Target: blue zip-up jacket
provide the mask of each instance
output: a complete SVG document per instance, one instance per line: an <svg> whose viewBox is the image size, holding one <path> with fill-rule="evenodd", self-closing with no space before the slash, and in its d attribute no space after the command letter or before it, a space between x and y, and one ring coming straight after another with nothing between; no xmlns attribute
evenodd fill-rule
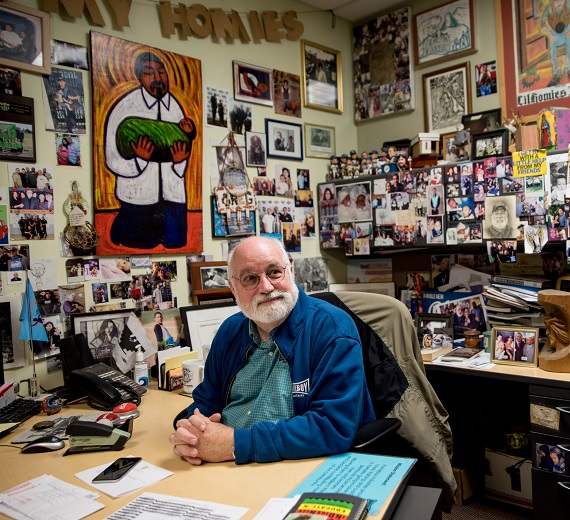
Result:
<svg viewBox="0 0 570 520"><path fill-rule="evenodd" d="M284 323L274 332L274 340L280 352L289 364L293 389L294 417L273 422L258 422L249 429L235 429L234 438L236 463L261 462L318 457L348 451L358 428L375 419L372 404L366 385L359 334L351 317L340 309L323 301L308 296L299 288L299 298L295 307ZM248 353L255 344L249 335L249 320L240 312L224 321L214 338L205 368L204 380L193 392L194 403L187 409L186 418L197 408L206 416L219 412L229 403L231 387L237 373L245 365Z"/></svg>

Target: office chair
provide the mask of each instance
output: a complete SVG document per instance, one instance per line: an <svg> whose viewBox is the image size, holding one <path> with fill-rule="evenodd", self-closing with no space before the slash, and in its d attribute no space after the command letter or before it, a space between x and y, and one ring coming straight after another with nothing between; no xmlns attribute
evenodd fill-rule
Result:
<svg viewBox="0 0 570 520"><path fill-rule="evenodd" d="M326 301L346 311L354 320L361 338L368 389L372 399L377 421L360 429L353 444L353 450L390 455L409 456L418 459L411 476L411 483L442 488L442 508L450 510L457 486L452 470L451 461L453 448L451 431L447 413L426 377L415 327L409 311L405 305L394 298L385 295L347 291L335 292L316 293L312 296Z"/></svg>

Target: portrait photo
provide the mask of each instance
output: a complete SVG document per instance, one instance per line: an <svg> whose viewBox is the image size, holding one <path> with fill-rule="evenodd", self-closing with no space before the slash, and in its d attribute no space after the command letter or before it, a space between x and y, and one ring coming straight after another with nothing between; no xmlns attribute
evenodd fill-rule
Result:
<svg viewBox="0 0 570 520"><path fill-rule="evenodd" d="M516 238L518 235L518 230L519 220L516 215L516 198L512 196L499 196L495 197L487 197L485 200L485 213L486 217L484 221L483 234L483 238L487 240Z"/></svg>

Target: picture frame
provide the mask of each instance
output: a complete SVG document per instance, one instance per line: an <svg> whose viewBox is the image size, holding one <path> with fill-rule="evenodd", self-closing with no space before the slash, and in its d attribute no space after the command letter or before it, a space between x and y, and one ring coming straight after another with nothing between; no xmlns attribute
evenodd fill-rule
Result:
<svg viewBox="0 0 570 520"><path fill-rule="evenodd" d="M441 144L442 156L445 161L456 162L457 156L453 151L455 145L455 141L456 131L452 132L441 134Z"/></svg>
<svg viewBox="0 0 570 520"><path fill-rule="evenodd" d="M192 351L202 351L203 360L207 357L211 344L216 333L223 321L240 310L238 306L234 303L220 303L203 306L187 306L179 308L181 317L185 338Z"/></svg>
<svg viewBox="0 0 570 520"><path fill-rule="evenodd" d="M471 136L471 156L472 160L488 157L496 157L508 155L509 137L509 130L505 128L502 128L492 131L478 133Z"/></svg>
<svg viewBox="0 0 570 520"><path fill-rule="evenodd" d="M427 313L417 313L415 317L415 325L420 338L423 329L429 329L433 335L434 330L444 329L453 330L453 324L454 316L451 314Z"/></svg>
<svg viewBox="0 0 570 520"><path fill-rule="evenodd" d="M424 115L426 132L449 133L456 129L456 125L461 122L463 116L471 112L471 91L470 68L469 62L462 63L427 73L422 76L423 80Z"/></svg>
<svg viewBox="0 0 570 520"><path fill-rule="evenodd" d="M412 156L412 150L411 139L399 139L401 140L388 141L384 141L381 148L387 149L392 146L396 148L397 153L405 153L408 157Z"/></svg>
<svg viewBox="0 0 570 520"><path fill-rule="evenodd" d="M322 125L317 125L309 123L304 123L305 149L305 153L306 157L322 158L329 159L331 156L336 154L336 147L335 128Z"/></svg>
<svg viewBox="0 0 570 520"><path fill-rule="evenodd" d="M228 285L223 286L227 281L227 262L223 261L212 261L208 262L192 262L190 266L190 278L192 289L192 295L193 303L198 304L207 301L232 298L232 292ZM216 281L216 275L220 276L226 281L221 283ZM208 283L211 275L212 283Z"/></svg>
<svg viewBox="0 0 570 520"><path fill-rule="evenodd" d="M29 97L15 96L0 94L0 102L3 108L0 118L0 128L13 138L13 148L4 147L0 147L0 160L22 161L27 162L34 163L36 159L36 154L34 112L34 99Z"/></svg>
<svg viewBox="0 0 570 520"><path fill-rule="evenodd" d="M232 62L233 68L234 90L234 100L241 101L268 106L273 106L273 70L235 60Z"/></svg>
<svg viewBox="0 0 570 520"><path fill-rule="evenodd" d="M266 143L267 157L294 160L303 160L303 152L302 125L288 122L270 119L265 119L265 130L267 142Z"/></svg>
<svg viewBox="0 0 570 520"><path fill-rule="evenodd" d="M510 364L522 366L534 367L538 366L539 338L539 327L510 326L498 326L491 329L491 362L502 364ZM516 343L524 342L524 345L520 346ZM518 338L520 334L520 341Z"/></svg>
<svg viewBox="0 0 570 520"><path fill-rule="evenodd" d="M471 136L477 133L486 132L501 128L501 108L500 108L469 114L463 115L461 122L464 126L464 129L469 131Z"/></svg>
<svg viewBox="0 0 570 520"><path fill-rule="evenodd" d="M343 96L342 73L341 52L325 46L303 39L301 45L302 81L303 103L305 107L337 113L343 113Z"/></svg>
<svg viewBox="0 0 570 520"><path fill-rule="evenodd" d="M415 37L414 42L414 59L416 67L436 64L476 52L475 41L475 32L473 8L473 0L453 0L434 8L428 9L413 16L413 24ZM435 34L434 28L437 24L437 34ZM437 47L433 44L437 42Z"/></svg>
<svg viewBox="0 0 570 520"><path fill-rule="evenodd" d="M44 12L10 2L1 2L0 7L0 17L4 23L12 24L14 32L19 35L22 30L33 41L32 50L27 53L15 52L8 55L0 56L0 65L17 68L39 74L51 74L51 58L50 35L49 13ZM35 46L35 52L32 51Z"/></svg>

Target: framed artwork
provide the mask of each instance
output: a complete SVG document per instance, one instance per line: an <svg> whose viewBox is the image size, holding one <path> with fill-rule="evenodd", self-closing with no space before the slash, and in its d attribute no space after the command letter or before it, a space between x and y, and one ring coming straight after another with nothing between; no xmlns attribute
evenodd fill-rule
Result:
<svg viewBox="0 0 570 520"><path fill-rule="evenodd" d="M340 52L313 42L301 39L301 58L302 68L303 102L306 107L338 113L343 113L342 71L341 56Z"/></svg>
<svg viewBox="0 0 570 520"><path fill-rule="evenodd" d="M455 0L442 5L414 15L413 22L416 37L414 41L414 57L416 66L431 65L457 58L464 55L476 52L473 7L472 0Z"/></svg>
<svg viewBox="0 0 570 520"><path fill-rule="evenodd" d="M461 122L463 116L471 112L470 64L466 62L454 66L424 74L423 78L424 92L423 90L425 127L427 132L447 133L455 130L457 124Z"/></svg>
<svg viewBox="0 0 570 520"><path fill-rule="evenodd" d="M40 74L51 74L49 14L41 11L9 2L1 2L0 7L0 19L2 19L2 38L6 43L0 51L0 65L17 68Z"/></svg>
<svg viewBox="0 0 570 520"><path fill-rule="evenodd" d="M352 63L354 80L354 118L356 122L403 112L414 108L415 90L413 78L413 67L411 43L411 8L405 7L384 15L376 17L362 24L353 27L353 59ZM394 34L399 35L395 40Z"/></svg>
<svg viewBox="0 0 570 520"><path fill-rule="evenodd" d="M190 278L194 303L198 303L208 300L226 298L231 298L232 294L229 287L227 267L227 262L221 261L213 261L209 262L192 262L190 266Z"/></svg>
<svg viewBox="0 0 570 520"><path fill-rule="evenodd" d="M215 335L223 321L240 310L238 306L233 303L224 303L220 304L211 304L207 306L189 306L180 308L180 312L186 340L193 351L202 350L203 358L205 359Z"/></svg>
<svg viewBox="0 0 570 520"><path fill-rule="evenodd" d="M265 119L265 130L267 141L267 157L295 160L303 160L303 154L302 125L269 119Z"/></svg>
<svg viewBox="0 0 570 520"><path fill-rule="evenodd" d="M273 75L272 70L233 60L234 96L235 100L242 101L269 106L273 106Z"/></svg>
<svg viewBox="0 0 570 520"><path fill-rule="evenodd" d="M19 97L0 94L0 102L2 106L2 111L0 115L0 131L3 138L3 142L0 147L0 160L6 160L35 162L36 157L35 142L34 107L34 99L26 97Z"/></svg>
<svg viewBox="0 0 570 520"><path fill-rule="evenodd" d="M222 213L218 212L216 196L211 196L212 224L212 238L222 238L230 236L237 236L252 235L256 233L255 218L255 208L243 210L238 208Z"/></svg>
<svg viewBox="0 0 570 520"><path fill-rule="evenodd" d="M91 49L93 112L93 147L94 214L95 228L101 238L97 248L97 255L142 255L176 253L194 253L202 250L202 183L203 123L201 62L196 59L91 31ZM146 139L156 143L143 172L139 170L140 142ZM157 85L143 84L151 74L159 74L168 80ZM162 99L152 105L144 100L149 98Z"/></svg>
<svg viewBox="0 0 570 520"><path fill-rule="evenodd" d="M486 157L490 157L503 156L508 154L509 138L509 130L505 128L479 133L471 135L471 147L472 145L471 155L472 159L478 159Z"/></svg>
<svg viewBox="0 0 570 520"><path fill-rule="evenodd" d="M304 123L305 143L305 155L308 157L324 158L329 159L331 155L336 155L335 136L335 128L326 126Z"/></svg>
<svg viewBox="0 0 570 520"><path fill-rule="evenodd" d="M477 133L486 132L501 128L501 108L471 114L467 114L463 116L461 121L465 129L469 131L471 136Z"/></svg>
<svg viewBox="0 0 570 520"><path fill-rule="evenodd" d="M491 336L492 343L491 350L491 361L494 363L514 364L524 366L532 366L536 367L538 364L539 338L539 328L516 326L510 327L506 326L492 327Z"/></svg>
<svg viewBox="0 0 570 520"><path fill-rule="evenodd" d="M542 27L542 20L554 9L553 2L530 2L522 0L496 0L496 25L498 48L498 61L500 105L504 116L509 117L516 114L522 117L524 121L535 123L537 114L543 109L552 106L554 101L566 97L570 84L570 79L566 76L565 67L567 63L567 29L559 34L555 30L549 31ZM567 8L560 0L557 4L564 13ZM562 27L567 27L567 22L562 19Z"/></svg>

